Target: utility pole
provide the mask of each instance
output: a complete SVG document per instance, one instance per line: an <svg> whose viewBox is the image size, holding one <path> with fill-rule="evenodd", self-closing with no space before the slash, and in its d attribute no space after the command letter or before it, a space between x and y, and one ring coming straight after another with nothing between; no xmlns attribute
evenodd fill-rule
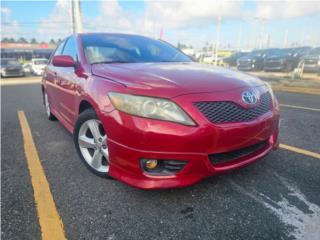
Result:
<svg viewBox="0 0 320 240"><path fill-rule="evenodd" d="M263 17L256 17L256 18L259 22L260 27L259 42L259 49L265 48L267 44L267 37L268 37L266 32L265 30L265 26L267 18Z"/></svg>
<svg viewBox="0 0 320 240"><path fill-rule="evenodd" d="M81 33L82 31L82 26L81 11L80 0L74 0L74 13L76 25L76 31L77 33Z"/></svg>
<svg viewBox="0 0 320 240"><path fill-rule="evenodd" d="M75 29L74 14L74 5L73 0L69 0L69 8L70 24L70 30L71 34L74 34L75 33Z"/></svg>

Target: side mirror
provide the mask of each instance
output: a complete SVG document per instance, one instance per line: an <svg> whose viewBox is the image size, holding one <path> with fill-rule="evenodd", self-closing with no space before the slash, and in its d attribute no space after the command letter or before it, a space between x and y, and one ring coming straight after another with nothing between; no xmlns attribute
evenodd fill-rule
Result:
<svg viewBox="0 0 320 240"><path fill-rule="evenodd" d="M75 63L72 57L67 55L56 55L58 56L54 56L52 62L53 65L59 67L74 67L75 65Z"/></svg>

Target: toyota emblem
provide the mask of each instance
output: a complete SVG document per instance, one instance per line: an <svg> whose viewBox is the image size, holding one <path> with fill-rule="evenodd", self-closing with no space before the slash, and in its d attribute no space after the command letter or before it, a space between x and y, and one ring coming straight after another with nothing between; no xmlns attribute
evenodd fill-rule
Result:
<svg viewBox="0 0 320 240"><path fill-rule="evenodd" d="M258 99L257 94L255 92L251 91L246 91L242 93L242 101L247 104L256 104Z"/></svg>

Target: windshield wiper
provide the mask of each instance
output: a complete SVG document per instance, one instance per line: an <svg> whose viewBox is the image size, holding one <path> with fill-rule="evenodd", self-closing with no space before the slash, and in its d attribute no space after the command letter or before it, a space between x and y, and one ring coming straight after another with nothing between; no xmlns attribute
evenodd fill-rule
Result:
<svg viewBox="0 0 320 240"><path fill-rule="evenodd" d="M117 61L104 61L94 62L90 64L104 64L119 63L135 63L131 61L125 61L119 60Z"/></svg>

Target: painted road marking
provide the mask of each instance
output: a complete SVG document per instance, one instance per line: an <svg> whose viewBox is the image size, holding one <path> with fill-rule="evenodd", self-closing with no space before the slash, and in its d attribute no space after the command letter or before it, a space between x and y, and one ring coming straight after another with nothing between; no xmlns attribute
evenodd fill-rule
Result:
<svg viewBox="0 0 320 240"><path fill-rule="evenodd" d="M293 108L298 109L308 110L315 111L319 111L320 113L320 109L314 108L305 107L292 105L280 104L281 107Z"/></svg>
<svg viewBox="0 0 320 240"><path fill-rule="evenodd" d="M41 79L31 79L15 80L4 80L2 79L0 83L1 86L7 86L22 85L37 84L41 83Z"/></svg>
<svg viewBox="0 0 320 240"><path fill-rule="evenodd" d="M320 154L318 153L313 152L299 148L291 146L286 145L284 144L280 144L279 147L283 149L284 149L298 153L308 156L313 157L319 159L320 159Z"/></svg>
<svg viewBox="0 0 320 240"><path fill-rule="evenodd" d="M18 115L22 132L24 145L24 149L27 162L31 178L32 185L34 192L34 197L38 215L42 238L44 240L55 239L59 240L62 239L66 239L64 231L63 223L56 208L53 197L50 190L49 184L47 180L42 166L39 158L28 122L25 115L23 111L18 111Z"/></svg>

